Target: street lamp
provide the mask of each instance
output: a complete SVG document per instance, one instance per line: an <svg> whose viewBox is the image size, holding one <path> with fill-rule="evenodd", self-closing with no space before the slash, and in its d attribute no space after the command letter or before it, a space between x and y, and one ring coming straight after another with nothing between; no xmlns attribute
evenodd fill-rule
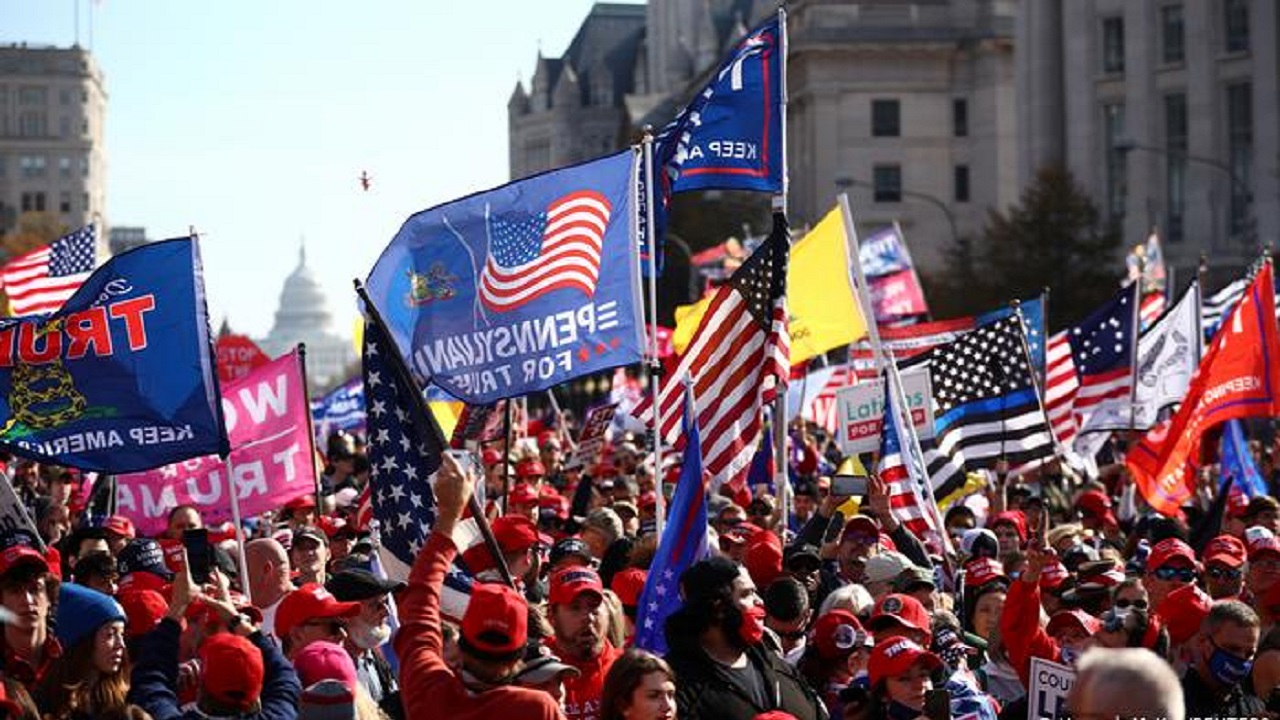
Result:
<svg viewBox="0 0 1280 720"><path fill-rule="evenodd" d="M920 192L901 189L898 191L905 197L917 198L936 206L944 215L948 223L950 231L952 244L955 245L958 241L958 234L954 215L946 203L935 196ZM837 177L833 183L842 191L850 187L863 187L875 190L874 184L848 177Z"/></svg>
<svg viewBox="0 0 1280 720"><path fill-rule="evenodd" d="M1141 150L1163 155L1170 158L1181 159L1189 163L1198 163L1215 169L1226 174L1231 181L1234 194L1238 195L1245 202L1246 212L1243 235L1246 242L1251 239L1253 231L1252 209L1253 205L1252 193L1247 184L1230 165L1214 158L1191 154L1181 150L1173 150L1156 146L1142 144L1130 138L1120 138L1113 143L1112 148L1124 156L1135 150Z"/></svg>

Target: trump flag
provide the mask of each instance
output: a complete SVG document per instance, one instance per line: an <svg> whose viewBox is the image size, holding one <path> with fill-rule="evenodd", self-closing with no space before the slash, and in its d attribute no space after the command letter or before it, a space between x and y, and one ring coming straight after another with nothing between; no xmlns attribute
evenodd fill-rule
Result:
<svg viewBox="0 0 1280 720"><path fill-rule="evenodd" d="M198 248L194 237L153 243L117 256L92 273L58 311L52 315L0 319L0 447L20 456L101 472L120 473L144 470L202 455L225 454L230 450L218 392Z"/></svg>
<svg viewBox="0 0 1280 720"><path fill-rule="evenodd" d="M369 296L385 318L395 344L419 379L431 382L459 400L477 405L544 390L579 376L640 361L643 345L635 208L636 154L632 149L608 157L538 175L420 212L409 218L375 264L366 282Z"/></svg>

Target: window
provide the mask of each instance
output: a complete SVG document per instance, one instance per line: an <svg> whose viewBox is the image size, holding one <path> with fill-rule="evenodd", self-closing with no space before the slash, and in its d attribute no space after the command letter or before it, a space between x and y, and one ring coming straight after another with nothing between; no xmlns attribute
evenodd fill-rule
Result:
<svg viewBox="0 0 1280 720"><path fill-rule="evenodd" d="M71 193L67 191L60 192L59 208L59 212L63 214L70 214L72 205L71 200Z"/></svg>
<svg viewBox="0 0 1280 720"><path fill-rule="evenodd" d="M1115 146L1125 135L1125 106L1121 103L1103 105L1105 136L1105 154L1107 211L1110 217L1117 221L1124 216L1127 191L1127 168L1126 153Z"/></svg>
<svg viewBox="0 0 1280 720"><path fill-rule="evenodd" d="M954 168L953 178L954 192L954 201L960 203L967 203L970 199L970 186L969 182L970 178L968 165L956 165Z"/></svg>
<svg viewBox="0 0 1280 720"><path fill-rule="evenodd" d="M88 156L80 157L80 161L81 173L82 177L89 177L90 171L90 162Z"/></svg>
<svg viewBox="0 0 1280 720"><path fill-rule="evenodd" d="M70 102L70 91L64 88L59 91L59 105L68 105Z"/></svg>
<svg viewBox="0 0 1280 720"><path fill-rule="evenodd" d="M968 137L968 123L967 100L963 99L954 99L952 105L952 115L953 137Z"/></svg>
<svg viewBox="0 0 1280 720"><path fill-rule="evenodd" d="M45 112L41 111L24 111L19 114L18 119L18 133L20 137L44 137L47 133L47 118Z"/></svg>
<svg viewBox="0 0 1280 720"><path fill-rule="evenodd" d="M1185 185L1188 143L1188 123L1186 95L1182 93L1175 93L1164 96L1166 158L1166 191L1167 223L1166 234L1169 242L1175 243L1183 241L1183 233L1185 209Z"/></svg>
<svg viewBox="0 0 1280 720"><path fill-rule="evenodd" d="M1248 185L1252 167L1253 140L1252 107L1252 86L1248 81L1227 86L1227 95L1228 161L1233 175L1229 219L1229 232L1233 237L1248 231L1251 195Z"/></svg>
<svg viewBox="0 0 1280 720"><path fill-rule="evenodd" d="M39 87L25 86L19 88L18 97L18 101L20 105L42 105L46 103L46 93L45 88Z"/></svg>
<svg viewBox="0 0 1280 720"><path fill-rule="evenodd" d="M64 139L69 138L71 134L71 118L66 116L61 116L59 124L59 136Z"/></svg>
<svg viewBox="0 0 1280 720"><path fill-rule="evenodd" d="M1169 5L1161 8L1162 60L1165 64L1180 63L1184 60L1184 33L1183 10L1182 5Z"/></svg>
<svg viewBox="0 0 1280 720"><path fill-rule="evenodd" d="M82 120L81 125L81 135L86 137L89 133L89 124L87 120Z"/></svg>
<svg viewBox="0 0 1280 720"><path fill-rule="evenodd" d="M1247 52L1249 48L1249 23L1248 0L1226 0L1224 4L1225 48L1226 52Z"/></svg>
<svg viewBox="0 0 1280 720"><path fill-rule="evenodd" d="M43 177L46 164L44 156L35 156L25 155L20 158L19 163L24 177L32 178L37 177Z"/></svg>
<svg viewBox="0 0 1280 720"><path fill-rule="evenodd" d="M7 173L7 158L4 154L0 154L0 178L6 177Z"/></svg>
<svg viewBox="0 0 1280 720"><path fill-rule="evenodd" d="M1125 68L1124 23L1122 16L1102 19L1103 47L1102 68L1104 73L1123 73Z"/></svg>
<svg viewBox="0 0 1280 720"><path fill-rule="evenodd" d="M900 137L900 113L899 100L872 100L872 136L877 137Z"/></svg>
<svg viewBox="0 0 1280 720"><path fill-rule="evenodd" d="M43 212L46 206L45 197L45 193L41 192L24 192L21 196L21 212Z"/></svg>
<svg viewBox="0 0 1280 720"><path fill-rule="evenodd" d="M59 175L64 178L69 178L71 174L71 159L68 157L61 157L59 160Z"/></svg>
<svg viewBox="0 0 1280 720"><path fill-rule="evenodd" d="M873 168L874 202L900 202L902 198L902 186L901 169L899 165L878 165Z"/></svg>

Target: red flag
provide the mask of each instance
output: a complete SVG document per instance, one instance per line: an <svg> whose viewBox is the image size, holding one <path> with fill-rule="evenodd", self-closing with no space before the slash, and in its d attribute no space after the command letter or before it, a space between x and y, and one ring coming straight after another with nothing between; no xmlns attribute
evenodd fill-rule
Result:
<svg viewBox="0 0 1280 720"><path fill-rule="evenodd" d="M1272 266L1266 263L1211 345L1192 380L1187 396L1170 422L1153 429L1127 454L1126 463L1148 503L1163 514L1174 515L1195 490L1194 468L1198 465L1201 442L1207 432L1229 419L1280 414L1280 345L1278 341Z"/></svg>

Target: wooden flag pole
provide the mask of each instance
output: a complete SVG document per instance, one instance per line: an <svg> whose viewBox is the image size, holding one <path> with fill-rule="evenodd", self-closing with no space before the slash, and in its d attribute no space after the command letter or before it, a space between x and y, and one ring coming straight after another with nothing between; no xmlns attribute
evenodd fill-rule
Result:
<svg viewBox="0 0 1280 720"><path fill-rule="evenodd" d="M311 405L306 359L306 343L300 342L297 346L303 393L303 397L307 411L307 420L309 443L309 447L315 495L318 515L323 505L321 475L316 472L315 459L317 452L314 423L310 409Z"/></svg>
<svg viewBox="0 0 1280 720"><path fill-rule="evenodd" d="M387 349L388 362L399 380L399 387L412 389L408 402L414 403L438 438L442 448L447 447L443 434L431 413L422 390L413 379L412 374L398 348L393 346ZM507 564L476 494L471 492L469 502L469 508L490 554L504 582L514 588L515 584ZM362 302L367 316L378 328L384 338L390 339L392 336L381 314L370 298L362 282L356 278L353 282L357 294ZM483 477L473 479L482 483Z"/></svg>

